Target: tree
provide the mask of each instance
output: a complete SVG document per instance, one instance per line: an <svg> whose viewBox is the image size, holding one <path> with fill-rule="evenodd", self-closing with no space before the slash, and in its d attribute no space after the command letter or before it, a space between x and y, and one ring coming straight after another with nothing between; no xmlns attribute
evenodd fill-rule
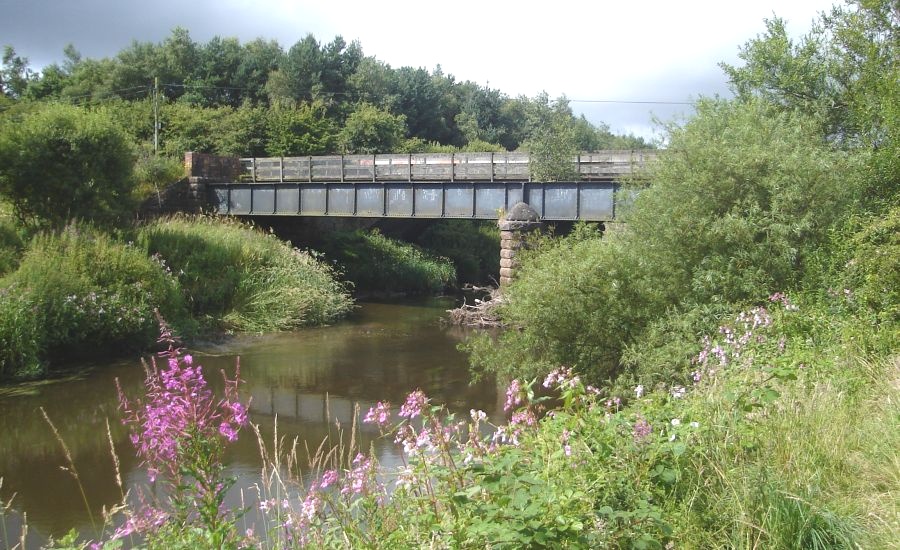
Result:
<svg viewBox="0 0 900 550"><path fill-rule="evenodd" d="M578 176L573 160L578 151L574 121L567 101L564 97L551 102L545 92L529 103L526 111L529 136L524 146L530 153L529 165L531 178L536 181L571 181Z"/></svg>
<svg viewBox="0 0 900 550"><path fill-rule="evenodd" d="M396 151L403 140L406 131L405 118L401 115L396 115L367 103L361 103L349 116L340 134L340 141L342 150L348 153L364 154L387 153Z"/></svg>
<svg viewBox="0 0 900 550"><path fill-rule="evenodd" d="M13 47L8 45L3 48L2 65L0 68L0 93L8 97L15 99L21 98L25 93L29 84L38 77L29 67L28 59L17 55Z"/></svg>
<svg viewBox="0 0 900 550"><path fill-rule="evenodd" d="M304 103L297 107L276 107L270 110L266 126L266 153L272 156L319 155L334 152L337 134L333 123L326 115L325 105L321 102Z"/></svg>
<svg viewBox="0 0 900 550"><path fill-rule="evenodd" d="M872 154L868 195L877 203L888 204L894 201L900 180L900 8L896 0L858 0L823 15L808 35L795 42L788 37L783 20L776 18L766 21L766 32L742 46L740 53L744 66L722 65L738 97L744 100L757 97L786 110L796 110L816 117L826 138L838 146L853 149L869 149Z"/></svg>
<svg viewBox="0 0 900 550"><path fill-rule="evenodd" d="M129 199L132 187L133 153L127 137L120 127L104 114L64 105L50 105L26 115L21 121L7 121L0 132L0 192L13 206L17 214L23 221L42 222L58 227L75 218L90 219L100 223L112 221L130 207Z"/></svg>

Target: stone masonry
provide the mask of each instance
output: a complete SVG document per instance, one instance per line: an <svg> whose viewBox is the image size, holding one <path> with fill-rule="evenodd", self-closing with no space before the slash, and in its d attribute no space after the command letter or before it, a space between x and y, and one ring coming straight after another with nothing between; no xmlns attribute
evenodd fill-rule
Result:
<svg viewBox="0 0 900 550"><path fill-rule="evenodd" d="M500 284L501 288L509 284L514 278L518 264L516 257L518 252L523 246L526 235L530 232L540 229L542 225L539 214L525 202L519 202L511 208L507 214L498 221L501 241L500 260Z"/></svg>

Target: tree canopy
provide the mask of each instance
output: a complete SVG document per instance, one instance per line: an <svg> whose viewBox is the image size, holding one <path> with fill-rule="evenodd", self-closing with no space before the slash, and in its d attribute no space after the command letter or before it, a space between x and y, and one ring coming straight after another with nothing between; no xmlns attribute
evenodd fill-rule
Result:
<svg viewBox="0 0 900 550"><path fill-rule="evenodd" d="M409 67L395 68L364 53L360 42L348 42L339 36L326 43L309 34L287 48L263 38L244 43L234 38L216 36L205 43L194 41L186 28L177 27L160 43L135 41L112 57L99 59L84 58L72 44L64 49L64 60L36 71L10 45L5 49L0 74L0 91L7 102L68 102L92 108L114 104L113 113L127 121L125 128L146 148L153 130L153 99L157 89L161 110L160 144L164 152L179 156L187 146L197 151L243 155L336 153L342 150L384 150L386 146L409 150L447 146L461 148L477 143L513 151L537 136L532 114L547 106L548 97L510 97L497 90L468 81L459 81L441 70ZM560 105L560 122L576 139L568 144L577 149L651 147L641 137L613 135L607 127L574 116L564 99ZM374 123L375 108L389 128L381 128L391 139L367 137L359 146L349 136L362 136L360 122ZM287 132L311 132L310 136L288 137Z"/></svg>

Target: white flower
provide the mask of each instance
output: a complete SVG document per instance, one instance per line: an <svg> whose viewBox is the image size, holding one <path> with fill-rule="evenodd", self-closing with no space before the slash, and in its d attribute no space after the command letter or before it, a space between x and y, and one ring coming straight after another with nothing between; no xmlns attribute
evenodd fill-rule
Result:
<svg viewBox="0 0 900 550"><path fill-rule="evenodd" d="M635 389L635 393L637 398L641 398L643 396L644 392L644 386L642 385L638 385Z"/></svg>
<svg viewBox="0 0 900 550"><path fill-rule="evenodd" d="M679 426L681 423L680 419L676 418L675 418L671 420L672 427L673 426Z"/></svg>
<svg viewBox="0 0 900 550"><path fill-rule="evenodd" d="M694 421L690 423L690 427L695 429L700 427L698 426L700 426L699 422L695 421Z"/></svg>

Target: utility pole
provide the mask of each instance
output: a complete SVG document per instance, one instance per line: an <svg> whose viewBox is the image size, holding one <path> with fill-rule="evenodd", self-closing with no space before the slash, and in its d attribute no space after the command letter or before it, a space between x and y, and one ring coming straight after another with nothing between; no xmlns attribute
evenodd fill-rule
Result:
<svg viewBox="0 0 900 550"><path fill-rule="evenodd" d="M159 118L159 88L158 77L155 77L154 82L153 98L154 120L154 154L158 156L159 129L160 127Z"/></svg>

